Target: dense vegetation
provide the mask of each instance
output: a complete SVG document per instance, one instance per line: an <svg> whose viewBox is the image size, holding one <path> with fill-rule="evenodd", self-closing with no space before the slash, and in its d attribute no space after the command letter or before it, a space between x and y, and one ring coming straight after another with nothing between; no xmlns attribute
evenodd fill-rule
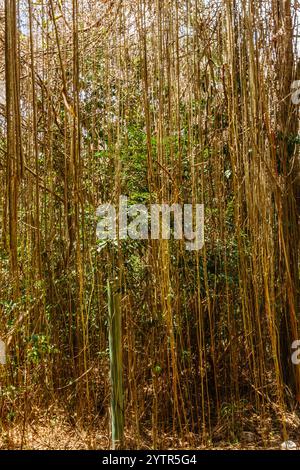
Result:
<svg viewBox="0 0 300 470"><path fill-rule="evenodd" d="M298 1L294 0L6 0L2 2L0 78L7 94L1 96L0 137L0 274L0 335L7 345L7 365L1 366L0 427L5 433L21 422L24 430L45 410L64 413L72 423L110 435L110 366L109 334L121 334L122 358L117 351L116 375L121 396L118 413L122 414L123 399L125 431L123 446L165 447L175 441L179 447L239 440L243 430L255 431L266 444L272 431L279 428L285 437L289 432L290 414L297 409L300 398L300 369L291 362L291 344L299 337L299 162L298 107L291 101L291 84L300 77L297 70ZM203 203L205 207L205 246L201 251L187 252L184 240L135 240L97 241L97 207L103 202L117 203L121 194L129 197L129 203ZM121 330L109 321L109 309L121 316Z"/></svg>

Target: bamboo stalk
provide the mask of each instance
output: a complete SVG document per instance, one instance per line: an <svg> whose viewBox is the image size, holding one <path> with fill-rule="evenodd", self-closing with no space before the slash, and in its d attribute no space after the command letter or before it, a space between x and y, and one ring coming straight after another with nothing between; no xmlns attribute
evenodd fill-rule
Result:
<svg viewBox="0 0 300 470"><path fill-rule="evenodd" d="M108 301L109 349L110 357L110 369L111 391L111 425L112 447L114 449L120 449L123 447L124 435L124 407L123 388L122 345L122 322L120 304L120 294L116 292L114 287L109 279L107 283Z"/></svg>

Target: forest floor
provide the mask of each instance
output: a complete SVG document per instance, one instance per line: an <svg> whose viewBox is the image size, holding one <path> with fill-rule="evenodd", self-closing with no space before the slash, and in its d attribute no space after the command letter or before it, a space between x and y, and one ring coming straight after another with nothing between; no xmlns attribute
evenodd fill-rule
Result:
<svg viewBox="0 0 300 470"><path fill-rule="evenodd" d="M5 450L89 450L110 450L110 445L109 433L107 429L107 425L103 422L103 426L98 426L93 428L72 424L62 415L55 415L50 418L37 420L25 425L19 424L12 425L4 430L0 433L0 449ZM190 435L186 442L181 439L175 438L167 434L160 437L160 444L158 448L166 450L185 450L189 449L210 450L262 450L271 449L278 450L282 442L282 438L279 432L271 433L265 441L257 438L254 433L246 432L244 434L246 438L253 438L252 442L238 442L237 440L230 442L220 439L216 442L205 446L199 444L199 437L197 445L197 436ZM147 437L147 432L138 444L135 436L126 435L127 449L151 449L151 431L150 429Z"/></svg>

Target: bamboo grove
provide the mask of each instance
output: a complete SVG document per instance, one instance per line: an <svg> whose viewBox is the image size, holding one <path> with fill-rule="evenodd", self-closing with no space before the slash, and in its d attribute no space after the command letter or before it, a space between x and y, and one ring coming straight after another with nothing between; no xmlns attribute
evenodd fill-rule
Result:
<svg viewBox="0 0 300 470"><path fill-rule="evenodd" d="M101 0L2 0L0 20L0 82L1 86L0 129L0 336L7 345L7 364L0 369L1 432L8 432L18 422L26 429L42 410L60 410L73 423L103 432L110 441L110 422L113 417L124 430L122 446L162 448L176 444L182 447L216 444L220 439L237 440L244 429L254 429L266 444L274 426L286 436L289 432L289 414L296 409L300 400L300 368L291 363L291 344L299 337L299 113L291 98L291 83L300 78L297 47L299 2L291 0ZM100 244L96 236L96 210L100 203L117 203L119 195L126 195L131 203L203 203L205 207L205 245L200 251L188 252L182 240L118 240ZM118 410L110 410L112 376L117 382Z"/></svg>

